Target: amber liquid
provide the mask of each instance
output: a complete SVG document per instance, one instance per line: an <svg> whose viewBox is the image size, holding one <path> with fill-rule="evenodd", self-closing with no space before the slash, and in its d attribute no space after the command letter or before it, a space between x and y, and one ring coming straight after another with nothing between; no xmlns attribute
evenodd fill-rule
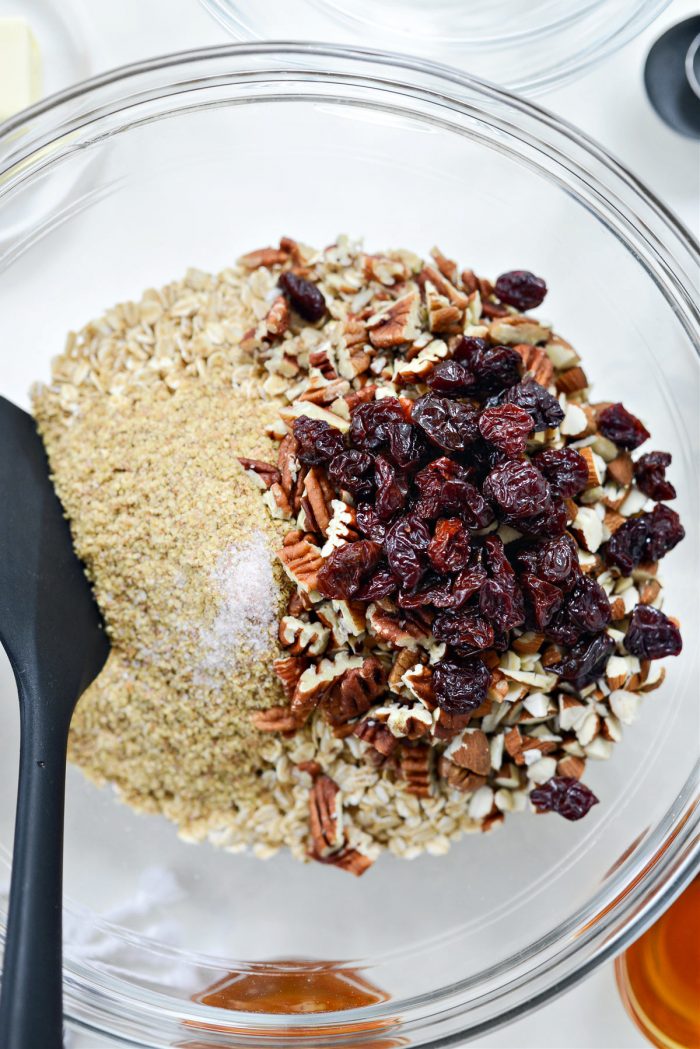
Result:
<svg viewBox="0 0 700 1049"><path fill-rule="evenodd" d="M692 883L661 918L616 961L616 973L623 1000L634 1020L652 1044L665 1049L700 1049L700 877L696 877Z"/></svg>

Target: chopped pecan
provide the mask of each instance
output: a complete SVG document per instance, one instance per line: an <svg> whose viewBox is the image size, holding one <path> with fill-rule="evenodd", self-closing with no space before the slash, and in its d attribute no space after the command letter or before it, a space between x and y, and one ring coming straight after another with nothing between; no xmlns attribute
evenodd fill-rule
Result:
<svg viewBox="0 0 700 1049"><path fill-rule="evenodd" d="M414 340L420 332L419 321L419 296L416 291L412 291L402 297L392 302L386 307L374 314L367 322L370 341L375 348L380 349L395 347Z"/></svg>
<svg viewBox="0 0 700 1049"><path fill-rule="evenodd" d="M661 585L657 579L651 579L642 583L639 588L639 596L641 604L653 604L658 597L661 591Z"/></svg>
<svg viewBox="0 0 700 1049"><path fill-rule="evenodd" d="M420 657L415 651L408 649L401 649L397 653L394 659L388 679L388 685L390 690L396 693L401 692L403 683L402 679L405 672L413 667L420 662Z"/></svg>
<svg viewBox="0 0 700 1049"><path fill-rule="evenodd" d="M434 752L432 747L424 744L417 744L413 746L402 746L400 753L399 766L401 777L406 783L405 791L413 796L428 798L434 793L434 783L433 760Z"/></svg>
<svg viewBox="0 0 700 1049"><path fill-rule="evenodd" d="M354 734L384 757L390 756L396 749L398 745L398 740L384 724L371 717L359 722L354 728Z"/></svg>
<svg viewBox="0 0 700 1049"><path fill-rule="evenodd" d="M322 555L327 558L332 551L348 542L352 542L359 538L359 534L356 529L356 510L339 499L332 499L330 505L332 515L326 529L327 540L322 549Z"/></svg>
<svg viewBox="0 0 700 1049"><path fill-rule="evenodd" d="M523 342L513 347L521 356L525 370L530 373L536 382L546 387L551 384L554 373L553 365L544 349Z"/></svg>
<svg viewBox="0 0 700 1049"><path fill-rule="evenodd" d="M363 661L361 657L351 656L344 652L338 654L332 659L324 658L319 662L308 667L301 676L297 684L291 703L291 709L299 722L304 721L327 694L338 679L342 677L348 670L361 666Z"/></svg>
<svg viewBox="0 0 700 1049"><path fill-rule="evenodd" d="M464 316L463 311L449 302L445 295L440 294L430 281L425 282L425 296L428 318L429 331L440 334L457 334L462 331Z"/></svg>
<svg viewBox="0 0 700 1049"><path fill-rule="evenodd" d="M279 471L274 465L260 460L243 457L238 457L238 461L245 470L254 474L259 478L265 488L269 489L273 484L281 482L281 476Z"/></svg>
<svg viewBox="0 0 700 1049"><path fill-rule="evenodd" d="M287 495L291 497L295 482L299 473L300 465L297 457L299 448L298 442L292 433L287 433L281 442L278 451L278 467L280 475L280 482Z"/></svg>
<svg viewBox="0 0 700 1049"><path fill-rule="evenodd" d="M434 723L432 729L432 733L436 739L443 740L449 740L453 739L455 735L465 729L473 715L471 712L466 714L450 714L440 708L434 712Z"/></svg>
<svg viewBox="0 0 700 1049"><path fill-rule="evenodd" d="M278 556L287 574L296 585L308 592L316 589L318 572L323 562L320 549L305 537L295 543L283 546L278 552Z"/></svg>
<svg viewBox="0 0 700 1049"><path fill-rule="evenodd" d="M479 290L479 281L475 274L472 270L464 270L461 275L462 286L467 294L473 293Z"/></svg>
<svg viewBox="0 0 700 1049"><path fill-rule="evenodd" d="M368 281L374 280L386 286L392 286L397 283L404 282L410 275L404 263L398 259L383 255L365 255L362 260L364 277Z"/></svg>
<svg viewBox="0 0 700 1049"><path fill-rule="evenodd" d="M381 663L375 656L366 657L361 666L348 670L323 700L323 706L332 724L341 724L353 720L367 712L373 704L386 690L386 673Z"/></svg>
<svg viewBox="0 0 700 1049"><path fill-rule="evenodd" d="M289 707L277 706L262 710L255 711L250 715L250 719L255 728L261 731L276 733L289 733L294 732L299 728L299 724Z"/></svg>
<svg viewBox="0 0 700 1049"><path fill-rule="evenodd" d="M312 781L319 777L323 771L322 767L316 760L310 760L298 762L296 766L299 771L307 773L311 777Z"/></svg>
<svg viewBox="0 0 700 1049"><path fill-rule="evenodd" d="M289 650L291 655L298 656L303 655L317 657L325 651L330 637L330 631L322 623L305 621L294 616L287 614L280 621L278 634L281 645Z"/></svg>
<svg viewBox="0 0 700 1049"><path fill-rule="evenodd" d="M326 380L333 380L338 378L338 374L329 356L327 346L322 346L314 349L309 352L309 367L318 369Z"/></svg>
<svg viewBox="0 0 700 1049"><path fill-rule="evenodd" d="M486 784L486 776L481 776L458 766L443 755L438 761L438 774L450 787L464 793L472 793Z"/></svg>
<svg viewBox="0 0 700 1049"><path fill-rule="evenodd" d="M420 645L427 648L432 641L429 628L396 613L388 612L373 603L367 610L367 621L370 632L381 640L397 648L416 648Z"/></svg>
<svg viewBox="0 0 700 1049"><path fill-rule="evenodd" d="M281 337L289 327L290 313L288 302L284 296L280 295L273 301L269 311L264 320L266 334L268 338L273 339Z"/></svg>
<svg viewBox="0 0 700 1049"><path fill-rule="evenodd" d="M372 717L386 725L395 737L414 740L429 735L433 722L432 714L424 708L421 704L415 703L410 706L396 703L388 703L372 710Z"/></svg>
<svg viewBox="0 0 700 1049"><path fill-rule="evenodd" d="M311 858L327 865L335 866L352 874L357 877L362 876L368 868L375 862L369 857L357 849L351 848L344 848L342 851L334 853L326 857L317 856L313 850L310 854Z"/></svg>
<svg viewBox="0 0 700 1049"><path fill-rule="evenodd" d="M455 286L459 279L459 270L456 262L445 257L438 247L433 247L430 252L440 273ZM475 288L470 290L476 290Z"/></svg>
<svg viewBox="0 0 700 1049"><path fill-rule="evenodd" d="M289 597L286 610L286 614L295 617L299 617L304 611L309 611L312 605L308 595L305 591L296 588Z"/></svg>
<svg viewBox="0 0 700 1049"><path fill-rule="evenodd" d="M561 372L557 377L555 384L558 392L565 392L567 395L579 392L587 388L589 384L586 374L581 367L576 366Z"/></svg>
<svg viewBox="0 0 700 1049"><path fill-rule="evenodd" d="M544 641L544 635L531 631L527 631L514 640L512 644L513 650L522 655L529 654L533 654L539 651Z"/></svg>
<svg viewBox="0 0 700 1049"><path fill-rule="evenodd" d="M444 756L458 766L482 776L488 775L491 766L489 743L485 733L479 729L471 729L467 728L448 745Z"/></svg>
<svg viewBox="0 0 700 1049"><path fill-rule="evenodd" d="M433 672L429 666L418 663L406 671L402 678L402 682L408 691L430 711L434 710L437 705L433 683Z"/></svg>
<svg viewBox="0 0 700 1049"><path fill-rule="evenodd" d="M288 260L289 256L287 251L271 247L268 247L252 251L240 257L238 262L247 269L252 270L264 266L268 268L284 265Z"/></svg>
<svg viewBox="0 0 700 1049"><path fill-rule="evenodd" d="M273 518L278 519L289 519L292 514L292 505L281 484L277 482L273 482L268 489L262 496L264 502Z"/></svg>
<svg viewBox="0 0 700 1049"><path fill-rule="evenodd" d="M445 297L450 303L462 312L468 307L468 295L458 289L450 279L433 266L425 266L417 278L419 283L426 289L428 282L432 284L439 294Z"/></svg>
<svg viewBox="0 0 700 1049"><path fill-rule="evenodd" d="M308 666L308 660L302 657L296 656L289 656L273 660L273 671L280 680L286 697L291 700L301 675Z"/></svg>
<svg viewBox="0 0 700 1049"><path fill-rule="evenodd" d="M342 797L339 786L328 776L323 774L315 779L309 797L310 826L314 855L320 858L325 858L343 848L344 840L342 804Z"/></svg>
<svg viewBox="0 0 700 1049"><path fill-rule="evenodd" d="M299 396L299 401L314 403L323 406L329 406L347 393L350 388L350 384L347 380L339 378L329 381L312 379L308 387Z"/></svg>
<svg viewBox="0 0 700 1049"><path fill-rule="evenodd" d="M319 532L325 537L331 517L331 503L333 499L334 491L324 472L312 466L304 478L304 494L301 500L301 505L305 515L307 527L314 531Z"/></svg>
<svg viewBox="0 0 700 1049"><path fill-rule="evenodd" d="M493 320L489 325L489 331L492 341L502 344L513 345L524 343L532 345L547 341L551 334L551 328L538 322L531 318L520 315L514 316L510 315Z"/></svg>

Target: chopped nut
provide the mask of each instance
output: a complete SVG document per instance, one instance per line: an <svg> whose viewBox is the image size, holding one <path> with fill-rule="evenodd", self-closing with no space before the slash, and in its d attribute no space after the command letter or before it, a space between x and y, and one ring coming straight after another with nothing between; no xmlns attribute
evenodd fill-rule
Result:
<svg viewBox="0 0 700 1049"><path fill-rule="evenodd" d="M375 604L371 604L367 610L367 623L370 631L373 635L397 648L405 647L415 649L420 646L427 648L433 642L428 630L414 623L407 621L401 622L399 615L385 611Z"/></svg>
<svg viewBox="0 0 700 1049"><path fill-rule="evenodd" d="M301 675L308 666L308 660L299 656L290 656L288 657L275 659L273 662L273 670L281 682L286 697L291 700Z"/></svg>
<svg viewBox="0 0 700 1049"><path fill-rule="evenodd" d="M467 728L450 743L445 752L445 757L460 767L467 769L479 775L488 775L491 765L490 750L488 740L485 733L479 729L471 729Z"/></svg>
<svg viewBox="0 0 700 1049"><path fill-rule="evenodd" d="M589 446L578 448L579 454L583 457L586 462L588 473L588 478L586 484L586 488L591 488L600 486L604 478L604 469L600 468L605 466L596 460L596 455Z"/></svg>
<svg viewBox="0 0 700 1049"><path fill-rule="evenodd" d="M291 703L291 709L298 722L303 722L311 713L337 680L343 676L347 671L362 665L363 661L361 657L351 656L344 652L338 654L332 659L324 658L319 663L311 665L301 676L297 684Z"/></svg>
<svg viewBox="0 0 700 1049"><path fill-rule="evenodd" d="M585 759L571 755L568 755L558 761L555 773L559 776L572 778L580 780L585 770Z"/></svg>
<svg viewBox="0 0 700 1049"><path fill-rule="evenodd" d="M287 301L284 296L279 295L273 302L264 322L267 336L274 339L282 336L289 326L290 314L289 306Z"/></svg>
<svg viewBox="0 0 700 1049"><path fill-rule="evenodd" d="M324 421L343 432L347 432L349 428L349 422L327 409L311 402L300 401L280 408L280 414L283 420L289 425L293 424L294 419L304 416L312 419Z"/></svg>
<svg viewBox="0 0 700 1049"><path fill-rule="evenodd" d="M344 844L342 797L339 786L328 775L322 774L314 782L309 795L310 826L314 856L326 857L339 850Z"/></svg>
<svg viewBox="0 0 700 1049"><path fill-rule="evenodd" d="M432 714L419 703L415 703L409 706L392 703L388 703L380 707L375 707L372 711L373 718L384 723L397 738L418 739L429 734L433 721Z"/></svg>
<svg viewBox="0 0 700 1049"><path fill-rule="evenodd" d="M520 315L508 315L494 320L488 325L490 337L493 342L508 345L516 345L521 343L533 345L547 341L551 334L551 328L542 324L531 318Z"/></svg>
<svg viewBox="0 0 700 1049"><path fill-rule="evenodd" d="M566 393L567 395L579 392L587 388L589 384L585 373L581 367L575 366L562 372L557 376L555 385L558 391Z"/></svg>
<svg viewBox="0 0 700 1049"><path fill-rule="evenodd" d="M369 857L358 849L350 848L346 848L341 851L333 854L323 859L312 853L312 858L318 860L328 865L335 866L357 877L362 876L373 863L373 859Z"/></svg>
<svg viewBox="0 0 700 1049"><path fill-rule="evenodd" d="M597 551L603 542L603 527L601 519L593 508L580 507L571 528L572 533L585 550L593 553Z"/></svg>
<svg viewBox="0 0 700 1049"><path fill-rule="evenodd" d="M278 552L278 556L288 577L299 587L307 592L316 590L318 572L323 562L320 549L304 537L297 542L283 547Z"/></svg>
<svg viewBox="0 0 700 1049"><path fill-rule="evenodd" d="M293 656L299 656L303 655L315 657L321 655L327 647L330 635L330 631L319 622L305 621L288 614L280 619L279 639L282 646L288 649Z"/></svg>
<svg viewBox="0 0 700 1049"><path fill-rule="evenodd" d="M323 472L313 467L308 472L304 480L305 499L302 499L302 506L305 510L307 521L310 526L309 517L315 526L312 530L317 531L326 536L331 517L331 503L333 499L334 491ZM304 501L308 499L308 504Z"/></svg>
<svg viewBox="0 0 700 1049"><path fill-rule="evenodd" d="M539 651L544 641L544 635L529 631L524 633L514 640L512 645L513 649L521 655L533 654Z"/></svg>
<svg viewBox="0 0 700 1049"><path fill-rule="evenodd" d="M430 711L434 710L437 704L433 684L433 673L431 667L418 663L408 669L404 674L401 680L406 687L407 691L417 699Z"/></svg>
<svg viewBox="0 0 700 1049"><path fill-rule="evenodd" d="M282 733L295 732L299 727L299 723L292 713L289 707L278 706L251 713L251 722L255 728L261 731L275 733Z"/></svg>
<svg viewBox="0 0 700 1049"><path fill-rule="evenodd" d="M419 277L419 282L425 286L429 283L454 306L463 311L467 308L469 301L468 295L456 288L450 279L437 269L431 266L425 266Z"/></svg>
<svg viewBox="0 0 700 1049"><path fill-rule="evenodd" d="M526 343L521 343L513 347L522 357L525 370L530 373L535 381L546 387L551 384L554 373L554 367L545 349Z"/></svg>
<svg viewBox="0 0 700 1049"><path fill-rule="evenodd" d="M430 797L434 792L433 757L433 748L426 745L419 744L411 747L404 746L401 748L399 764L401 776L406 782L405 792L418 797Z"/></svg>
<svg viewBox="0 0 700 1049"><path fill-rule="evenodd" d="M416 652L409 649L400 649L396 655L388 678L388 686L391 691L398 693L402 691L404 673L420 662L420 656Z"/></svg>
<svg viewBox="0 0 700 1049"><path fill-rule="evenodd" d="M611 479L620 487L626 487L632 484L634 477L634 465L631 457L628 452L623 452L607 464L607 472Z"/></svg>
<svg viewBox="0 0 700 1049"><path fill-rule="evenodd" d="M419 297L417 292L411 291L372 316L366 323L369 333L369 340L375 348L382 349L395 347L414 340L420 332L419 321Z"/></svg>
<svg viewBox="0 0 700 1049"><path fill-rule="evenodd" d="M358 723L353 730L355 735L383 756L388 757L393 753L399 744L398 739L384 724L371 717L369 717Z"/></svg>
<svg viewBox="0 0 700 1049"><path fill-rule="evenodd" d="M240 257L237 261L247 269L251 270L263 267L271 268L277 266L282 266L288 261L289 257L287 251L269 247L250 252Z"/></svg>
<svg viewBox="0 0 700 1049"><path fill-rule="evenodd" d="M605 513L603 523L610 535L613 535L626 520L623 516L616 511L608 508Z"/></svg>
<svg viewBox="0 0 700 1049"><path fill-rule="evenodd" d="M376 657L371 656L364 659L361 666L349 669L323 700L323 705L332 724L341 724L353 720L367 712L375 701L386 691L386 674L382 665Z"/></svg>
<svg viewBox="0 0 700 1049"><path fill-rule="evenodd" d="M661 590L661 586L657 579L652 579L643 583L639 590L640 603L645 604L654 604L659 596Z"/></svg>
<svg viewBox="0 0 700 1049"><path fill-rule="evenodd" d="M242 457L238 457L239 462L247 472L251 473L258 478L264 488L268 489L274 484L280 482L281 476L277 468L272 464L259 460Z"/></svg>
<svg viewBox="0 0 700 1049"><path fill-rule="evenodd" d="M439 777L449 784L452 788L464 793L473 793L486 783L486 777L477 775L464 768L459 767L443 755L438 762L438 771Z"/></svg>

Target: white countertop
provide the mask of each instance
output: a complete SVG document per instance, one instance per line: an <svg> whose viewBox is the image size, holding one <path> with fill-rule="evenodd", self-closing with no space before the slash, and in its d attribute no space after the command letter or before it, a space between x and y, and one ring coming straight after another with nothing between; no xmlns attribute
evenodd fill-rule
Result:
<svg viewBox="0 0 700 1049"><path fill-rule="evenodd" d="M667 26L697 12L695 0L674 0L664 14L635 41L573 84L540 98L540 104L562 115L602 143L645 182L697 235L700 230L700 143L684 139L665 127L654 113L645 96L642 81L643 60L653 40ZM229 39L222 28L212 20L196 0L73 0L70 5L84 20L97 49L94 72L164 52L225 42ZM576 988L533 1014L473 1043L483 1049L613 1049L642 1048L647 1044L624 1012L615 988L612 966L608 963ZM70 1040L71 1049L107 1049L112 1044L75 1031ZM268 4L284 0L265 0Z"/></svg>

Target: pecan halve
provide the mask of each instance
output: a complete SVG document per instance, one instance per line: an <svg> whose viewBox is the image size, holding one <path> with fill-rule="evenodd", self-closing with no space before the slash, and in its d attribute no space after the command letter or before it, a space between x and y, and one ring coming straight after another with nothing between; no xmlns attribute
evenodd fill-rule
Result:
<svg viewBox="0 0 700 1049"><path fill-rule="evenodd" d="M271 339L278 338L282 336L289 326L290 316L289 304L284 296L280 295L273 301L269 311L264 320L267 336Z"/></svg>
<svg viewBox="0 0 700 1049"><path fill-rule="evenodd" d="M275 659L272 664L274 672L281 682L284 693L287 698L291 700L300 677L304 671L308 666L308 660L299 656L289 656L287 657Z"/></svg>
<svg viewBox="0 0 700 1049"><path fill-rule="evenodd" d="M358 723L353 730L355 735L384 757L390 756L396 749L398 745L398 740L384 724L370 716Z"/></svg>
<svg viewBox="0 0 700 1049"><path fill-rule="evenodd" d="M376 313L367 322L370 341L375 348L382 349L395 347L414 340L420 332L419 321L419 295L415 290L394 301L387 307Z"/></svg>
<svg viewBox="0 0 700 1049"><path fill-rule="evenodd" d="M313 853L320 858L324 858L341 849L344 843L342 804L342 797L338 785L325 773L315 779L309 795L310 828L313 846Z"/></svg>
<svg viewBox="0 0 700 1049"><path fill-rule="evenodd" d="M362 666L348 670L323 701L323 706L332 724L342 724L352 720L366 713L375 701L386 689L386 673L381 663L376 657L371 656L364 659Z"/></svg>
<svg viewBox="0 0 700 1049"><path fill-rule="evenodd" d="M254 473L262 482L267 490L274 484L280 482L281 478L279 470L272 464L260 460L243 457L238 457L238 461L245 470Z"/></svg>
<svg viewBox="0 0 700 1049"><path fill-rule="evenodd" d="M402 746L400 753L400 774L405 783L406 792L418 797L430 797L434 792L434 784L433 761L434 752L432 747L422 744L411 746Z"/></svg>
<svg viewBox="0 0 700 1049"><path fill-rule="evenodd" d="M298 730L299 724L289 707L277 706L252 712L250 716L251 724L260 731L275 733L290 733Z"/></svg>
<svg viewBox="0 0 700 1049"><path fill-rule="evenodd" d="M318 572L323 562L319 547L312 543L305 537L295 543L283 546L277 554L287 574L296 585L308 592L316 589Z"/></svg>

